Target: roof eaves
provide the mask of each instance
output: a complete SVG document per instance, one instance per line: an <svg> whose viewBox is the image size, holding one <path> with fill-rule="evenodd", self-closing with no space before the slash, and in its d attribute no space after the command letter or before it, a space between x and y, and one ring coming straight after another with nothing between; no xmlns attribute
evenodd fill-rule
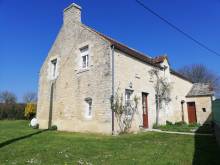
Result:
<svg viewBox="0 0 220 165"><path fill-rule="evenodd" d="M193 83L193 81L188 78L184 76L172 69L170 69L170 73L179 77L191 83Z"/></svg>
<svg viewBox="0 0 220 165"><path fill-rule="evenodd" d="M114 48L119 50L135 58L140 60L141 61L158 68L161 69L163 69L163 67L162 67L158 64L153 62L153 58L149 57L146 55L139 52L134 49L130 48L127 46L107 36L87 26L86 27L88 28L106 40L110 42L111 46L114 46Z"/></svg>
<svg viewBox="0 0 220 165"><path fill-rule="evenodd" d="M214 94L207 94L205 95L186 95L186 98L199 97L205 97L214 96Z"/></svg>

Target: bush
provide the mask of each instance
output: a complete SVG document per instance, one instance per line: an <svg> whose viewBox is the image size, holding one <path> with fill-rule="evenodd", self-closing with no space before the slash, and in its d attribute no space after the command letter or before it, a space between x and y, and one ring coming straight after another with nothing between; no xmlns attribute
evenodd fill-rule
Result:
<svg viewBox="0 0 220 165"><path fill-rule="evenodd" d="M166 125L173 125L173 123L169 121L166 121Z"/></svg>
<svg viewBox="0 0 220 165"><path fill-rule="evenodd" d="M37 105L33 103L27 103L26 107L25 108L25 115L24 116L28 119L32 119L36 114Z"/></svg>
<svg viewBox="0 0 220 165"><path fill-rule="evenodd" d="M57 126L56 125L52 125L49 129L50 130L57 130Z"/></svg>
<svg viewBox="0 0 220 165"><path fill-rule="evenodd" d="M25 119L24 114L25 104L15 104L17 103L12 104L8 104L0 103L0 120L7 119L21 120Z"/></svg>
<svg viewBox="0 0 220 165"><path fill-rule="evenodd" d="M198 127L202 126L198 123L192 123L188 125L191 127Z"/></svg>
<svg viewBox="0 0 220 165"><path fill-rule="evenodd" d="M187 125L187 123L182 121L178 121L180 122L175 122L174 126L175 125L179 126L183 125Z"/></svg>
<svg viewBox="0 0 220 165"><path fill-rule="evenodd" d="M153 125L153 129L157 129L161 126L158 126L155 122Z"/></svg>
<svg viewBox="0 0 220 165"><path fill-rule="evenodd" d="M37 126L30 126L34 129L38 129L39 128L39 124L35 125Z"/></svg>

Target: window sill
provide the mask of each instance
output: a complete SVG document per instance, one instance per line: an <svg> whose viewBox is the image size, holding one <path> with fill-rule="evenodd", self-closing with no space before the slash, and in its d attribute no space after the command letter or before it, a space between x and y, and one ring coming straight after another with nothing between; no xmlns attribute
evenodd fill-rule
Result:
<svg viewBox="0 0 220 165"><path fill-rule="evenodd" d="M92 120L92 116L85 116L85 120Z"/></svg>
<svg viewBox="0 0 220 165"><path fill-rule="evenodd" d="M56 80L58 76L54 77L49 78L50 81L55 81Z"/></svg>
<svg viewBox="0 0 220 165"><path fill-rule="evenodd" d="M84 68L86 69L80 69L77 73L77 74L89 71L91 69L87 68Z"/></svg>

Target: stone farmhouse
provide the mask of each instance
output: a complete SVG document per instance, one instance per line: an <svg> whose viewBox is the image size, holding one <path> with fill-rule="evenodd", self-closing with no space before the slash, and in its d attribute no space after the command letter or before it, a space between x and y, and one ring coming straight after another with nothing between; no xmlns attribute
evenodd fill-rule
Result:
<svg viewBox="0 0 220 165"><path fill-rule="evenodd" d="M208 84L194 84L186 78L172 69L169 63L167 56L151 57L141 53L100 33L85 25L81 22L81 7L73 3L63 11L63 24L58 35L41 68L39 78L38 100L37 111L37 118L40 128L47 128L55 124L59 130L81 132L94 132L108 134L118 131L118 126L115 118L115 114L112 112L110 98L118 93L123 97L123 101L126 105L135 95L139 100L130 131L137 131L141 128L152 128L156 120L156 113L158 108L157 99L158 97L155 89L156 77L149 73L153 70L157 70L158 75L171 84L169 100L161 105L158 120L160 124L164 124L168 121L173 122L184 121L188 123L192 123L197 122L202 124L210 118L213 93Z"/></svg>

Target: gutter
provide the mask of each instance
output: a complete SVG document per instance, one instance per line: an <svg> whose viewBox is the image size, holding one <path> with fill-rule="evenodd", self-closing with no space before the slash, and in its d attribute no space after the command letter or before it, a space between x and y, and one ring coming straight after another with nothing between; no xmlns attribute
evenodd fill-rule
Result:
<svg viewBox="0 0 220 165"><path fill-rule="evenodd" d="M113 72L115 72L114 65L114 49L115 49L114 45L111 46L112 54L112 96L114 99L114 89L115 91L114 87L115 89L114 84L115 86L114 82L115 78L113 77L115 77L115 73ZM114 135L114 111L112 111L112 135Z"/></svg>

